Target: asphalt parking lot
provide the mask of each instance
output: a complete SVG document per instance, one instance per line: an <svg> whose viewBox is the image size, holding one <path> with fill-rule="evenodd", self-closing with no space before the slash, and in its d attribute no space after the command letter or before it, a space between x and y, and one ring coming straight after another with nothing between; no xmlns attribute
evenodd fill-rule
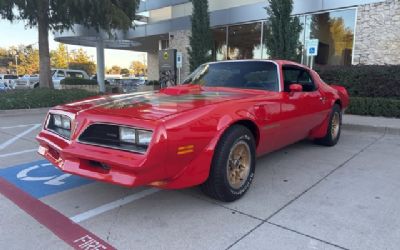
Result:
<svg viewBox="0 0 400 250"><path fill-rule="evenodd" d="M83 249L290 249L400 249L400 136L380 133L349 131L343 131L340 143L334 148L323 147L304 141L259 159L256 170L256 176L251 188L244 198L234 203L221 203L208 199L196 188L176 191L160 190L146 187L130 189L92 181L62 173L42 159L36 153L37 144L34 138L46 113L0 114L0 245L0 249L69 249L73 247Z"/></svg>

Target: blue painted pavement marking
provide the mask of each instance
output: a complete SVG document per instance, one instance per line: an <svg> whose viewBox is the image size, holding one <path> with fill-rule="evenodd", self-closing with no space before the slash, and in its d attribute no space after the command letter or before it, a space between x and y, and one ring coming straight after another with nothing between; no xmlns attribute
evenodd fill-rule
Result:
<svg viewBox="0 0 400 250"><path fill-rule="evenodd" d="M94 182L95 181L91 180L69 174L64 173L46 160L42 160L3 169L0 169L0 177L2 177L8 181L31 195L36 198L41 198L53 194L71 189Z"/></svg>

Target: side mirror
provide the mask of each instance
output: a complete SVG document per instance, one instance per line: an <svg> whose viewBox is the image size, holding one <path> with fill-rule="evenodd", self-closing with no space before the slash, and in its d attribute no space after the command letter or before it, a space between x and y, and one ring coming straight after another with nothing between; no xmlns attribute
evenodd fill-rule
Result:
<svg viewBox="0 0 400 250"><path fill-rule="evenodd" d="M291 84L290 87L290 91L291 93L298 92L302 92L303 90L303 89L302 85L298 84Z"/></svg>

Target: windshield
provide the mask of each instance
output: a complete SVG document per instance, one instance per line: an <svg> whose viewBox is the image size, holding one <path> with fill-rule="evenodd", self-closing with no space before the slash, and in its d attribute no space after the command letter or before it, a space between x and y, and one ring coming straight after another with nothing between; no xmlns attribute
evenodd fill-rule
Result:
<svg viewBox="0 0 400 250"><path fill-rule="evenodd" d="M18 79L18 76L12 75L6 75L5 74L4 79Z"/></svg>
<svg viewBox="0 0 400 250"><path fill-rule="evenodd" d="M238 61L234 62L224 62L205 64L196 69L184 82L184 84L197 84L209 87L224 87L250 89L258 89L279 92L278 72L277 67L273 62L255 61Z"/></svg>

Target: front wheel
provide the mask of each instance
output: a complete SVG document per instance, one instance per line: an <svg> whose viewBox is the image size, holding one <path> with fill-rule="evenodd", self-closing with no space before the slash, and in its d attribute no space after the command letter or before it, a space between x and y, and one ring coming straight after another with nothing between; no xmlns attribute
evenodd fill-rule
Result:
<svg viewBox="0 0 400 250"><path fill-rule="evenodd" d="M202 191L207 195L215 199L226 202L231 202L240 198L246 193L250 186L254 177L255 167L255 142L253 134L244 126L236 125L228 129L221 138L214 153L214 155L208 180L201 186Z"/></svg>
<svg viewBox="0 0 400 250"><path fill-rule="evenodd" d="M335 146L338 142L340 138L341 133L342 119L342 114L341 109L339 105L335 104L332 109L330 116L330 120L326 135L322 138L316 140L317 143L322 145L329 146Z"/></svg>

